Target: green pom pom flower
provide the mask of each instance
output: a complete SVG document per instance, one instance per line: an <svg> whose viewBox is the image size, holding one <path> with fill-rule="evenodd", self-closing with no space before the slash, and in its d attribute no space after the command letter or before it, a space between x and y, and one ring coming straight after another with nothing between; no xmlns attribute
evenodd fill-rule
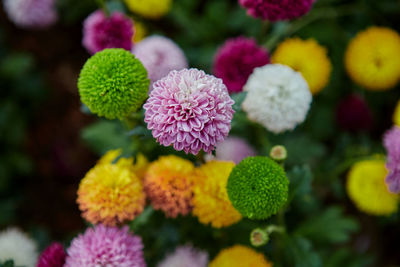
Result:
<svg viewBox="0 0 400 267"><path fill-rule="evenodd" d="M233 169L228 180L227 189L228 195L234 207L245 217L252 219L265 219L277 213L287 200L288 194L288 186L289 182L282 167L269 158L260 156L255 157L248 157L243 160L237 165Z"/></svg>
<svg viewBox="0 0 400 267"><path fill-rule="evenodd" d="M137 110L143 103L148 95L148 90L150 81L147 77L147 72L140 61L133 56L130 52L123 49L117 49L106 49L93 55L85 64L82 68L78 82L78 86L81 100L91 111L99 116L103 116L109 119L122 118Z"/></svg>

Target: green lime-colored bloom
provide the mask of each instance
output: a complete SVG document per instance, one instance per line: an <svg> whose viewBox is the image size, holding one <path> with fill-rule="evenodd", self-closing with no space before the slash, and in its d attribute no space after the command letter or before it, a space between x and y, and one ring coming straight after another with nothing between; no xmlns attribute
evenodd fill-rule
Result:
<svg viewBox="0 0 400 267"><path fill-rule="evenodd" d="M148 96L149 81L146 70L138 59L128 51L121 49L106 49L95 54L86 62L81 71L78 82L78 86L81 100L91 111L99 116L103 116L109 119L122 118L137 110L142 104Z"/></svg>
<svg viewBox="0 0 400 267"><path fill-rule="evenodd" d="M248 157L243 160L237 165L233 169L228 180L227 189L228 195L234 207L245 217L252 219L265 219L277 213L287 200L288 194L288 186L289 182L286 176L285 172L281 166L269 158L260 156L255 157Z"/></svg>

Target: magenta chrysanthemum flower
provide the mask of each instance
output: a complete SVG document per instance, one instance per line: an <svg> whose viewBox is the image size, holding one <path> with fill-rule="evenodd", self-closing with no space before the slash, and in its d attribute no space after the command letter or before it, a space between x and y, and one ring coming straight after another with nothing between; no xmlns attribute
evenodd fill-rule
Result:
<svg viewBox="0 0 400 267"><path fill-rule="evenodd" d="M215 147L218 142L223 141L230 131L232 118L234 112L232 108L234 102L230 97L226 87L222 82L222 80L197 69L186 69L179 71L172 71L164 78L154 83L152 92L144 106L145 112L145 122L147 123L148 129L152 130L153 137L161 144L165 146L173 145L174 148L179 151L183 150L187 153L197 154L202 149L206 152L211 152Z"/></svg>
<svg viewBox="0 0 400 267"><path fill-rule="evenodd" d="M102 10L97 10L87 17L84 22L83 35L83 46L92 54L93 54L107 48L122 48L128 50L132 50L132 38L134 33L133 28L133 21L122 13L118 12L114 12L108 18Z"/></svg>
<svg viewBox="0 0 400 267"><path fill-rule="evenodd" d="M5 11L7 14L10 20L14 22L18 26L24 28L44 28L49 26L55 23L58 17L58 16L55 4L55 0L4 0L3 2Z"/></svg>
<svg viewBox="0 0 400 267"><path fill-rule="evenodd" d="M215 76L221 78L227 87L230 93L240 92L245 84L248 78L255 68L266 65L269 61L269 56L267 50L258 46L256 40L242 37L238 37L226 41L222 47L220 47L215 57L213 71Z"/></svg>
<svg viewBox="0 0 400 267"><path fill-rule="evenodd" d="M65 262L66 257L66 253L62 244L55 242L46 248L42 253L39 258L37 265L37 267L63 267Z"/></svg>
<svg viewBox="0 0 400 267"><path fill-rule="evenodd" d="M389 171L385 181L387 185L390 192L395 193L400 193L400 128L394 125L390 130L385 133L383 142L385 149L386 147L387 155L386 167Z"/></svg>
<svg viewBox="0 0 400 267"><path fill-rule="evenodd" d="M154 35L156 36L151 36L144 39L135 45L132 52L143 64L146 69L147 69L149 78L151 81L153 83L166 76L170 71L175 70L181 70L188 67L188 63L183 51L171 40L165 37Z"/></svg>
<svg viewBox="0 0 400 267"><path fill-rule="evenodd" d="M157 267L208 267L208 254L205 252L196 249L188 245L184 245L186 246L181 246L176 249L173 253L168 255L162 262L157 265Z"/></svg>
<svg viewBox="0 0 400 267"><path fill-rule="evenodd" d="M217 145L216 152L216 158L217 160L228 161L232 161L236 163L237 164L246 157L251 156L256 156L256 152L255 151L244 139L237 137L228 137L228 138L224 140L224 141Z"/></svg>
<svg viewBox="0 0 400 267"><path fill-rule="evenodd" d="M363 131L367 131L372 127L373 121L372 113L368 105L364 99L360 96L356 94L353 94L348 96L341 100L337 106L336 111L336 120L338 124L342 129L347 130L352 132Z"/></svg>
<svg viewBox="0 0 400 267"><path fill-rule="evenodd" d="M107 266L130 267L145 267L146 265L143 256L143 245L140 237L133 235L129 233L129 228L126 226L121 229L114 227L106 227L102 225L98 225L93 228L88 228L84 234L79 236L72 240L71 246L67 249L67 257L65 267Z"/></svg>
<svg viewBox="0 0 400 267"><path fill-rule="evenodd" d="M310 10L313 4L314 0L239 0L239 2L243 7L247 9L248 14L256 18L260 18L264 20L274 21L287 20L291 20L304 15Z"/></svg>

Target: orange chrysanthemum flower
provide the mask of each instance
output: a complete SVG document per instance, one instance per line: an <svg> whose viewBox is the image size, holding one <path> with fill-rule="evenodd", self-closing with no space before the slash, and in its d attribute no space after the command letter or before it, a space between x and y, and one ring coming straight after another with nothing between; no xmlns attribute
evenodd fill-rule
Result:
<svg viewBox="0 0 400 267"><path fill-rule="evenodd" d="M77 202L82 213L82 217L93 224L101 223L107 226L114 226L133 219L143 211L145 203L145 195L143 189L141 180L134 172L135 168L132 158L121 158L115 163L112 162L121 154L121 150L112 150L105 154L93 168L89 171L81 182L78 191L78 197Z"/></svg>
<svg viewBox="0 0 400 267"><path fill-rule="evenodd" d="M186 215L192 210L191 202L193 195L193 185L192 178L194 167L190 161L171 155L169 156L165 156L150 164L150 165L144 179L144 189L154 208L155 209L163 211L167 217L175 218L179 215Z"/></svg>
<svg viewBox="0 0 400 267"><path fill-rule="evenodd" d="M206 224L211 223L212 226L217 228L229 226L241 220L242 216L232 205L229 199L226 188L228 178L231 171L235 165L233 162L215 161L211 161L198 168L195 172L193 207L193 215L197 216L201 223Z"/></svg>

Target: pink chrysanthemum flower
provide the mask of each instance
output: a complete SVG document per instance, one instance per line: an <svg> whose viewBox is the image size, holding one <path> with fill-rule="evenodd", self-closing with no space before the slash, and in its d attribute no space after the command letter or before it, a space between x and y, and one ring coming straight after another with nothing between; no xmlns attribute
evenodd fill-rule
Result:
<svg viewBox="0 0 400 267"><path fill-rule="evenodd" d="M168 255L164 260L157 265L157 267L208 267L208 255L206 252L198 250L189 245L184 245L186 246L181 246L176 249L173 253Z"/></svg>
<svg viewBox="0 0 400 267"><path fill-rule="evenodd" d="M88 228L84 234L79 236L72 240L71 245L67 251L67 257L65 267L79 267L98 266L133 267L145 267L146 265L143 256L143 245L140 237L130 234L128 226L126 226L121 229L114 227L106 227L102 225L98 225L93 228Z"/></svg>
<svg viewBox="0 0 400 267"><path fill-rule="evenodd" d="M55 242L46 248L42 253L39 258L37 265L37 267L63 267L65 263L66 256L67 256L63 246L62 244Z"/></svg>
<svg viewBox="0 0 400 267"><path fill-rule="evenodd" d="M165 77L155 83L149 98L143 107L145 110L145 122L147 123L148 129L152 130L153 137L161 144L165 146L173 145L174 149L178 151L184 150L187 153L197 154L202 149L206 152L211 152L215 147L218 142L223 141L230 131L232 118L234 113L232 106L234 102L230 97L226 87L222 82L222 80L197 69L186 69L179 71L172 71Z"/></svg>
<svg viewBox="0 0 400 267"><path fill-rule="evenodd" d="M188 67L188 63L183 51L172 40L165 37L161 36L154 35L146 38L141 41L134 46L132 52L142 63L147 70L150 81L153 83L166 76L170 71L175 70L181 70Z"/></svg>
<svg viewBox="0 0 400 267"><path fill-rule="evenodd" d="M133 21L122 13L118 12L113 12L108 18L102 10L97 10L87 17L84 22L83 35L83 46L92 54L93 54L107 48L122 48L126 50L132 50L132 39L134 32Z"/></svg>
<svg viewBox="0 0 400 267"><path fill-rule="evenodd" d="M254 149L243 139L238 137L232 137L234 136L230 137L229 137L219 144L218 145L216 149L216 158L217 160L226 161L232 161L236 163L237 164L246 157L251 156L256 156L256 153Z"/></svg>
<svg viewBox="0 0 400 267"><path fill-rule="evenodd" d="M314 0L256 0L239 0L239 2L243 7L247 9L248 14L256 18L260 18L264 20L275 21L287 20L291 20L297 18L306 14L312 7Z"/></svg>
<svg viewBox="0 0 400 267"><path fill-rule="evenodd" d="M387 152L387 158L386 167L389 171L385 181L387 185L390 192L395 193L400 193L400 127L395 126L385 133L383 142Z"/></svg>
<svg viewBox="0 0 400 267"><path fill-rule="evenodd" d="M240 92L245 84L248 78L255 68L266 65L269 61L269 56L267 50L257 45L256 40L243 37L239 37L237 38L229 39L219 49L215 57L213 71L215 76L221 78L227 87L230 93Z"/></svg>
<svg viewBox="0 0 400 267"><path fill-rule="evenodd" d="M24 28L44 28L49 26L53 24L57 21L58 16L55 4L55 0L4 0L3 2L5 11L7 14L10 20L18 26Z"/></svg>

